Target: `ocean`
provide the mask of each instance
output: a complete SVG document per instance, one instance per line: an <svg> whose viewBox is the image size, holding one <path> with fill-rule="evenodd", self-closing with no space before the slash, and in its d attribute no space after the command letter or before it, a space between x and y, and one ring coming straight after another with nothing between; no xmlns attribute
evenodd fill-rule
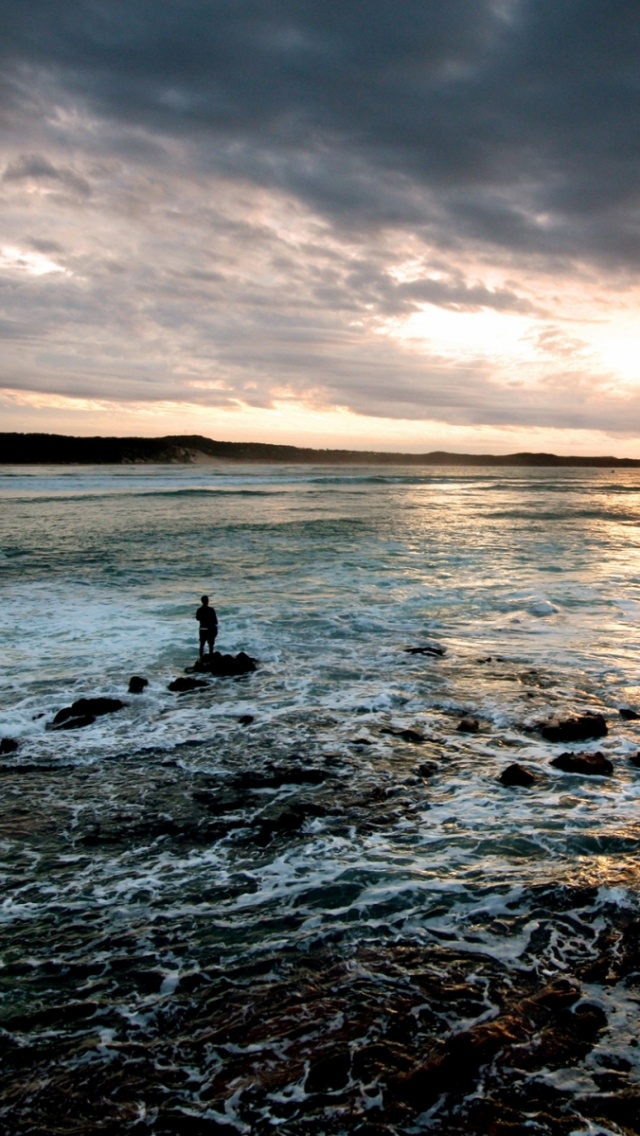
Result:
<svg viewBox="0 0 640 1136"><path fill-rule="evenodd" d="M7 1136L56 1133L253 1134L536 1133L572 1136L640 1132L639 1002L640 702L640 470L332 467L219 464L186 466L0 467L0 591L3 619L0 710L1 768L0 1115ZM253 656L257 670L178 694L167 687L194 665L199 650L195 610L205 592L219 613L218 651ZM57 711L89 696L120 699L125 705L79 728L52 728ZM605 727L578 741L550 741L543 726L586 716ZM568 772L551 763L562 754L597 753L612 763L607 775ZM499 778L516 763L534 776L529 785L506 786ZM148 679L142 694L127 692L133 674Z"/></svg>

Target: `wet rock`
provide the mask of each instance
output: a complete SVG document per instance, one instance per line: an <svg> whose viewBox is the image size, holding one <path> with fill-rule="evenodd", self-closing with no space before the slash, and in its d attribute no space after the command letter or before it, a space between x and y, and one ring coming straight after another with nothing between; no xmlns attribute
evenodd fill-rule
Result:
<svg viewBox="0 0 640 1136"><path fill-rule="evenodd" d="M204 789L192 791L191 795L192 799L209 812L219 815L228 812L238 811L246 805L246 798L243 794L220 790Z"/></svg>
<svg viewBox="0 0 640 1136"><path fill-rule="evenodd" d="M591 753L587 752L579 753L563 753L551 761L552 765L565 772L603 776L611 776L613 772L613 764L599 751Z"/></svg>
<svg viewBox="0 0 640 1136"><path fill-rule="evenodd" d="M306 1091L312 1093L337 1091L345 1087L350 1079L351 1057L349 1051L343 1051L332 1054L312 1065L307 1076L305 1086Z"/></svg>
<svg viewBox="0 0 640 1136"><path fill-rule="evenodd" d="M538 729L540 733L546 740L554 742L566 742L581 741L606 736L608 732L606 721L601 714L586 713L588 714L555 721L541 725Z"/></svg>
<svg viewBox="0 0 640 1136"><path fill-rule="evenodd" d="M553 1013L557 1013L576 1003L580 997L581 993L579 985L574 981L568 978L559 978L544 987L530 998L524 1005L531 1007L541 1007Z"/></svg>
<svg viewBox="0 0 640 1136"><path fill-rule="evenodd" d="M112 713L122 708L126 704L119 699L103 697L95 697L93 698L83 698L75 701L71 706L62 708L55 716L51 724L53 728L58 728L64 723L76 719L76 725L64 728L75 728L80 725L87 725L94 721L96 717Z"/></svg>
<svg viewBox="0 0 640 1136"><path fill-rule="evenodd" d="M422 744L425 740L425 735L416 730L410 729L398 729L388 727L381 729L381 733L393 736L412 744Z"/></svg>
<svg viewBox="0 0 640 1136"><path fill-rule="evenodd" d="M269 815L262 815L252 820L252 828L257 829L258 833L256 839L260 845L265 846L270 843L273 837L279 835L289 835L299 832L303 826L308 815L317 815L317 810L308 807L307 803L300 802L290 806L286 806L275 810ZM325 810L320 807L320 811L324 814Z"/></svg>
<svg viewBox="0 0 640 1136"><path fill-rule="evenodd" d="M233 784L240 787L249 789L278 788L286 784L302 785L307 784L320 784L329 776L325 771L316 767L305 768L297 766L279 766L271 765L266 772L248 770L240 773L233 778Z"/></svg>
<svg viewBox="0 0 640 1136"><path fill-rule="evenodd" d="M580 1109L589 1117L600 1122L607 1127L613 1121L615 1125L621 1125L626 1132L635 1133L640 1129L640 1091L636 1085L624 1092L613 1095L585 1096L580 1102Z"/></svg>
<svg viewBox="0 0 640 1136"><path fill-rule="evenodd" d="M202 659L198 659L192 669L200 673L207 673L217 677L234 677L257 671L257 660L242 651L236 655L215 653Z"/></svg>
<svg viewBox="0 0 640 1136"><path fill-rule="evenodd" d="M179 677L168 685L168 690L173 692L182 693L189 692L194 690L207 688L210 684L204 681L188 677Z"/></svg>
<svg viewBox="0 0 640 1136"><path fill-rule="evenodd" d="M619 711L620 716L625 720L636 720L640 719L640 714L630 708L626 707L621 707Z"/></svg>
<svg viewBox="0 0 640 1136"><path fill-rule="evenodd" d="M418 1111L423 1111L433 1104L443 1092L463 1091L472 1083L480 1068L492 1059L500 1050L523 1041L527 1036L520 1022L506 1018L476 1026L455 1035L440 1045L432 1055L419 1067L407 1075L400 1076L395 1080L394 1089L399 1099L404 1100Z"/></svg>
<svg viewBox="0 0 640 1136"><path fill-rule="evenodd" d="M640 751L630 758L630 764L640 769Z"/></svg>
<svg viewBox="0 0 640 1136"><path fill-rule="evenodd" d="M422 762L416 769L416 773L423 778L428 778L434 775L438 770L438 766L436 762L428 762Z"/></svg>
<svg viewBox="0 0 640 1136"><path fill-rule="evenodd" d="M83 728L92 724L96 721L95 715L81 715L67 720L66 720L53 727L57 730L67 730Z"/></svg>
<svg viewBox="0 0 640 1136"><path fill-rule="evenodd" d="M130 678L128 688L128 693L135 694L142 693L144 689L148 686L148 680L141 676L134 675Z"/></svg>
<svg viewBox="0 0 640 1136"><path fill-rule="evenodd" d="M352 1075L354 1079L366 1084L381 1077L385 1077L390 1071L405 1072L411 1067L411 1057L405 1046L386 1040L384 1043L372 1043L362 1046L354 1051L352 1059Z"/></svg>
<svg viewBox="0 0 640 1136"><path fill-rule="evenodd" d="M459 723L457 727L457 732L468 733L477 733L480 729L478 720L472 717L464 717Z"/></svg>
<svg viewBox="0 0 640 1136"><path fill-rule="evenodd" d="M528 787L534 784L537 779L535 775L518 763L513 763L506 768L501 774L499 779L502 784L508 787L519 786Z"/></svg>
<svg viewBox="0 0 640 1136"><path fill-rule="evenodd" d="M0 740L0 755L3 755L15 752L19 749L19 744L17 740L6 737Z"/></svg>
<svg viewBox="0 0 640 1136"><path fill-rule="evenodd" d="M246 726L252 724L255 719L254 715L250 714L242 714L238 719L239 724Z"/></svg>

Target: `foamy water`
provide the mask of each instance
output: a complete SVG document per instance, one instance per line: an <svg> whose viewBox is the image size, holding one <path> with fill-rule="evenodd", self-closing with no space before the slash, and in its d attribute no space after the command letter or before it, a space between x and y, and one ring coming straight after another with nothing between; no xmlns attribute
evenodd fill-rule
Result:
<svg viewBox="0 0 640 1136"><path fill-rule="evenodd" d="M375 944L434 944L547 977L587 971L610 925L625 929L636 916L640 837L639 724L621 719L620 707L640 708L640 476L636 471L392 469L230 466L0 470L0 572L3 624L0 736L17 739L19 750L2 758L9 809L0 833L4 855L4 997L10 1033L21 1046L38 1026L19 1023L33 997L44 1008L60 1004L54 966L88 967L85 985L101 981L100 1005L77 1030L96 1060L110 1060L123 1038L159 1037L188 976L265 961L332 950L342 960ZM293 1078L285 1117L273 1094L243 1113L235 1081L205 1109L201 1086L213 1073L201 1054L189 1056L192 1085L180 1097L185 1114L251 1132L302 1123L292 1103L305 1081ZM258 658L257 673L178 696L166 688L197 656L196 605L208 592L220 616L219 650ZM633 993L623 981L583 987L608 1016L607 1052L626 1063L632 1085L640 1074ZM555 747L534 731L541 721L588 711L604 714L610 731L595 743ZM126 706L83 729L53 732L49 727L56 710L89 694L120 697ZM612 779L563 774L549 764L561 750L599 749L614 762ZM548 1070L548 1081L578 1094L599 1066L595 1050L580 1069ZM515 760L538 776L531 789L505 789L496 778ZM155 972L147 991L119 979L128 958L135 973ZM133 673L150 680L143 695L126 694ZM451 1030L475 1021L471 1012L446 1018ZM479 721L475 734L456 729L465 715ZM290 769L317 771L317 782L296 780ZM357 1131L354 1118L342 1122L326 1131ZM490 996L475 1018L496 1012ZM71 1045L69 1069L85 1058ZM146 1130L163 1130L146 1112ZM246 787L257 772L265 784Z"/></svg>

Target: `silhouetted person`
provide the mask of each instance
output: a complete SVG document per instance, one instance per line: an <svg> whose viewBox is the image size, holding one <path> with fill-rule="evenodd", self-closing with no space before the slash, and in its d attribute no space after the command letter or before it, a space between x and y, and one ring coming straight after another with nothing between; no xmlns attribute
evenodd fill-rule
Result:
<svg viewBox="0 0 640 1136"><path fill-rule="evenodd" d="M201 602L202 606L197 609L196 616L200 626L199 637L199 653L200 659L204 659L204 652L205 644L209 645L209 656L213 654L214 646L218 628L218 621L215 609L209 605L209 597L205 595L201 597Z"/></svg>

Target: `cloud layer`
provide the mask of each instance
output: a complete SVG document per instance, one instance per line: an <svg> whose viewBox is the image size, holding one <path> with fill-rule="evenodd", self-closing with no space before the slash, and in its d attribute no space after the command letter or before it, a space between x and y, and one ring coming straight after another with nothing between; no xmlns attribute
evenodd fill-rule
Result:
<svg viewBox="0 0 640 1136"><path fill-rule="evenodd" d="M32 395L139 405L185 404L219 411L301 404L318 413L337 408L362 416L450 424L601 430L627 438L635 434L640 406L633 326L638 307L640 141L635 122L640 79L640 24L635 3L594 0L401 0L305 0L166 0L27 0L0 4L0 112L5 140L0 179L4 217L0 261L0 328L4 361L0 387L25 399Z"/></svg>

